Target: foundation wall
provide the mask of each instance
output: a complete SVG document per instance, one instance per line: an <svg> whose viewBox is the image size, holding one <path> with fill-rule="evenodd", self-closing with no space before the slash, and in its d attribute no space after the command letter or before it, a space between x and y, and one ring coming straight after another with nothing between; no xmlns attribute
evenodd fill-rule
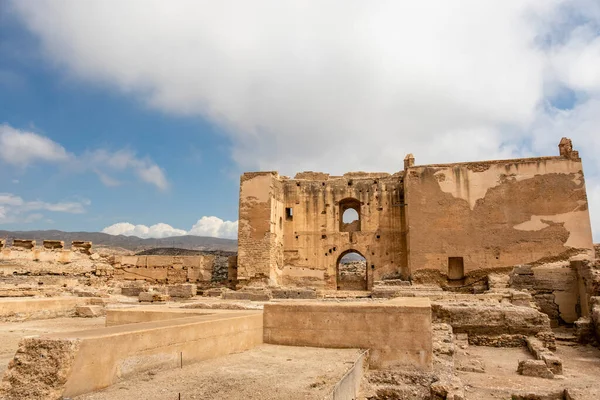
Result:
<svg viewBox="0 0 600 400"><path fill-rule="evenodd" d="M381 368L403 364L426 368L431 366L432 352L431 304L428 298L400 298L377 304L340 303L336 304L316 303L296 303L264 304L264 343L297 346L303 346L337 348L356 348L369 349L369 362L372 367Z"/></svg>
<svg viewBox="0 0 600 400"><path fill-rule="evenodd" d="M69 297L58 297L56 298L36 298L26 299L22 298L14 299L0 299L0 320L9 321L19 321L33 319L38 319L55 318L74 315L76 306L88 304L89 298Z"/></svg>
<svg viewBox="0 0 600 400"><path fill-rule="evenodd" d="M576 253L584 253L593 258L593 246L585 184L581 160L573 157L547 157L530 159L408 167L406 171L405 190L408 228L409 266L414 277L433 272L447 277L450 258L457 257L462 258L465 275L477 270L501 268L543 260L566 260Z"/></svg>
<svg viewBox="0 0 600 400"><path fill-rule="evenodd" d="M178 309L168 310L144 309L139 307L128 309L110 309L106 311L106 327L137 323L150 322L174 319L179 318L187 318L191 316L206 315L213 314L213 313L190 309L182 310Z"/></svg>
<svg viewBox="0 0 600 400"><path fill-rule="evenodd" d="M262 343L263 322L261 311L241 311L234 314L217 314L117 326L85 331L49 335L22 341L18 353L21 360L31 359L32 362L11 362L3 380L0 397L7 399L56 399L71 397L101 389L116 383L118 379L138 372L160 368L175 368L190 363L250 349ZM46 357L40 359L39 350L44 348Z"/></svg>

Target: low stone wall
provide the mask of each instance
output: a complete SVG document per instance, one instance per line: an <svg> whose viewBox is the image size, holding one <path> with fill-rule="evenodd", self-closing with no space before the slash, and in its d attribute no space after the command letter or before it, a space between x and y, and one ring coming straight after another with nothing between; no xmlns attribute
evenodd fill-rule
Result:
<svg viewBox="0 0 600 400"><path fill-rule="evenodd" d="M113 264L114 272L114 279L121 280L143 280L153 283L160 283L211 282L215 260L215 255L181 256L173 256L151 255L149 256L124 256L116 257Z"/></svg>
<svg viewBox="0 0 600 400"><path fill-rule="evenodd" d="M369 363L374 369L404 364L424 368L430 368L432 360L432 337L430 300L426 298L401 298L379 303L286 303L268 303L264 305L264 343L285 345L339 348L355 348L370 349Z"/></svg>
<svg viewBox="0 0 600 400"><path fill-rule="evenodd" d="M40 319L55 318L75 315L75 310L77 306L88 304L90 299L78 297L58 297L54 298L34 298L0 299L0 321L21 321L33 319Z"/></svg>
<svg viewBox="0 0 600 400"><path fill-rule="evenodd" d="M446 323L452 326L454 333L467 333L470 344L478 345L499 346L499 347L524 345L527 336L536 336L550 347L554 347L554 336L551 330L549 317L533 308L503 304L464 302L432 302L433 323Z"/></svg>
<svg viewBox="0 0 600 400"><path fill-rule="evenodd" d="M0 398L8 400L30 400L39 399L56 400L90 392L112 385L119 379L135 373L160 368L175 368L190 363L250 349L262 343L263 319L261 311L241 311L233 313L218 313L159 321L124 325L78 332L55 334L22 340L14 360L10 362L0 387Z"/></svg>
<svg viewBox="0 0 600 400"><path fill-rule="evenodd" d="M134 323L151 322L175 319L178 318L187 318L192 316L215 314L201 310L187 309L167 309L157 310L154 306L150 308L144 308L138 307L122 309L110 309L106 311L106 327L130 324Z"/></svg>

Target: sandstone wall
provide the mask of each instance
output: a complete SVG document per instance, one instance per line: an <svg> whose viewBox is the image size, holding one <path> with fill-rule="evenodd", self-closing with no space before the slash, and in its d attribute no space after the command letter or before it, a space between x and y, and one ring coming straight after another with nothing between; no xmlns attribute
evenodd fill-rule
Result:
<svg viewBox="0 0 600 400"><path fill-rule="evenodd" d="M281 184L277 172L265 172L263 173L245 173L241 178L239 212L238 249L238 260L237 279L241 285L252 283L268 284L279 285L277 270L282 267L283 260L282 243L283 239L282 224L277 222L283 219L283 209Z"/></svg>
<svg viewBox="0 0 600 400"><path fill-rule="evenodd" d="M465 274L478 270L508 267L542 260L549 261L566 259L580 251L593 258L593 245L584 177L580 158L570 156L526 159L409 167L406 171L405 194L407 206L408 240L410 250L409 265L413 277L432 272L447 276L450 257L463 257Z"/></svg>
<svg viewBox="0 0 600 400"><path fill-rule="evenodd" d="M407 275L405 243L403 232L403 193L402 174L370 173L355 172L336 177L320 173L300 173L293 179L283 179L285 208L293 210L293 218L284 218L284 268L279 271L283 285L313 286L334 289L338 287L338 264L343 255L355 251L366 259L366 280L364 289L372 287L373 282L387 276ZM352 225L344 224L342 218L346 205L355 206L359 214L359 222Z"/></svg>
<svg viewBox="0 0 600 400"><path fill-rule="evenodd" d="M115 257L113 265L114 271L113 278L116 280L142 280L154 283L163 283L210 282L212 278L215 261L215 255L181 256L171 256L152 255L148 256L121 256Z"/></svg>

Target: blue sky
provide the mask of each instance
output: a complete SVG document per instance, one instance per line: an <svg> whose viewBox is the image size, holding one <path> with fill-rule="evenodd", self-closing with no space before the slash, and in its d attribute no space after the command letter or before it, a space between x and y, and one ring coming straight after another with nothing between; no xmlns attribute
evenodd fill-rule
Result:
<svg viewBox="0 0 600 400"><path fill-rule="evenodd" d="M100 84L84 84L66 74L60 66L44 59L37 39L12 15L0 14L0 123L22 131L33 132L46 137L63 146L67 152L79 155L99 149L115 152L122 150L132 151L139 158L148 158L163 170L168 181L168 188L163 190L125 173L114 178L122 179L122 184L112 187L104 185L94 172L73 170L69 167L36 161L25 166L8 166L0 178L1 191L13 193L26 201L40 201L56 203L89 201L83 213L42 211L44 218L23 222L27 215L22 215L12 223L1 224L0 229L50 229L98 231L114 223L125 221L150 225L162 222L188 230L203 215L215 215L234 222L237 218L237 198L239 187L239 171L231 162L228 141L215 126L196 116L172 116L155 109L151 109L133 97L126 96Z"/></svg>
<svg viewBox="0 0 600 400"><path fill-rule="evenodd" d="M595 237L600 241L600 134L600 5L597 0L442 1L383 1L375 5L359 1L297 2L282 3L272 0L243 1L139 0L111 1L44 0L32 1L0 0L0 195L0 229L51 229L99 231L157 237L187 233L235 238L240 172L251 170L277 170L288 176L306 170L340 173L356 170L394 172L402 169L404 155L414 153L417 164L554 155L561 137L570 136L583 158Z"/></svg>

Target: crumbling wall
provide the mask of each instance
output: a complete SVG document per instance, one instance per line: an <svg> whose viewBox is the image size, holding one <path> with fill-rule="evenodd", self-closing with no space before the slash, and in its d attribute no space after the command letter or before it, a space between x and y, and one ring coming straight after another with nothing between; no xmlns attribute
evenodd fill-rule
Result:
<svg viewBox="0 0 600 400"><path fill-rule="evenodd" d="M113 265L114 271L113 279L118 280L142 280L153 283L168 283L172 284L177 283L194 282L211 282L215 263L215 255L181 256L144 255L142 256L121 256L115 257Z"/></svg>
<svg viewBox="0 0 600 400"><path fill-rule="evenodd" d="M529 307L516 306L509 304L498 304L479 302L450 302L434 301L432 305L433 323L446 323L452 326L454 333L467 333L470 344L503 347L519 346L524 345L527 336L535 336L546 343L551 347L554 347L554 337L550 327L550 321L547 315Z"/></svg>
<svg viewBox="0 0 600 400"><path fill-rule="evenodd" d="M355 172L336 177L321 173L304 172L296 175L294 179L283 179L285 208L293 214L283 219L284 241L284 268L280 271L282 284L289 286L308 286L334 289L338 286L336 280L339 261L344 254L355 251L367 260L366 280L369 289L375 280L407 274L405 244L403 230L402 174L371 173ZM354 223L353 229L347 229L349 224L343 224L344 202L350 202L358 208L359 222Z"/></svg>
<svg viewBox="0 0 600 400"><path fill-rule="evenodd" d="M541 311L548 315L553 327L566 323L574 323L582 314L580 295L585 296L585 290L581 294L578 270L568 261L559 262L537 265L516 266L510 274L510 287L519 290L526 290L532 295L533 301L537 304Z"/></svg>
<svg viewBox="0 0 600 400"><path fill-rule="evenodd" d="M32 261L63 263L69 263L88 258L92 253L92 242L86 241L73 241L70 250L64 249L64 241L54 240L43 240L43 245L37 248L35 240L25 239L13 239L11 247L4 247L5 240L3 238L0 248L0 262L13 260Z"/></svg>
<svg viewBox="0 0 600 400"><path fill-rule="evenodd" d="M284 215L281 186L279 175L275 172L260 172L242 174L240 189L238 242L238 265L237 278L240 285L257 284L279 284L279 277L277 272L283 265L283 233L282 229Z"/></svg>
<svg viewBox="0 0 600 400"><path fill-rule="evenodd" d="M543 259L565 260L577 252L583 252L593 258L593 248L587 198L581 160L570 151L569 156L440 165L416 166L406 168L405 193L407 206L408 240L410 251L409 266L413 276L431 274L448 275L449 257L463 257L465 274L482 269L492 269L530 263Z"/></svg>

